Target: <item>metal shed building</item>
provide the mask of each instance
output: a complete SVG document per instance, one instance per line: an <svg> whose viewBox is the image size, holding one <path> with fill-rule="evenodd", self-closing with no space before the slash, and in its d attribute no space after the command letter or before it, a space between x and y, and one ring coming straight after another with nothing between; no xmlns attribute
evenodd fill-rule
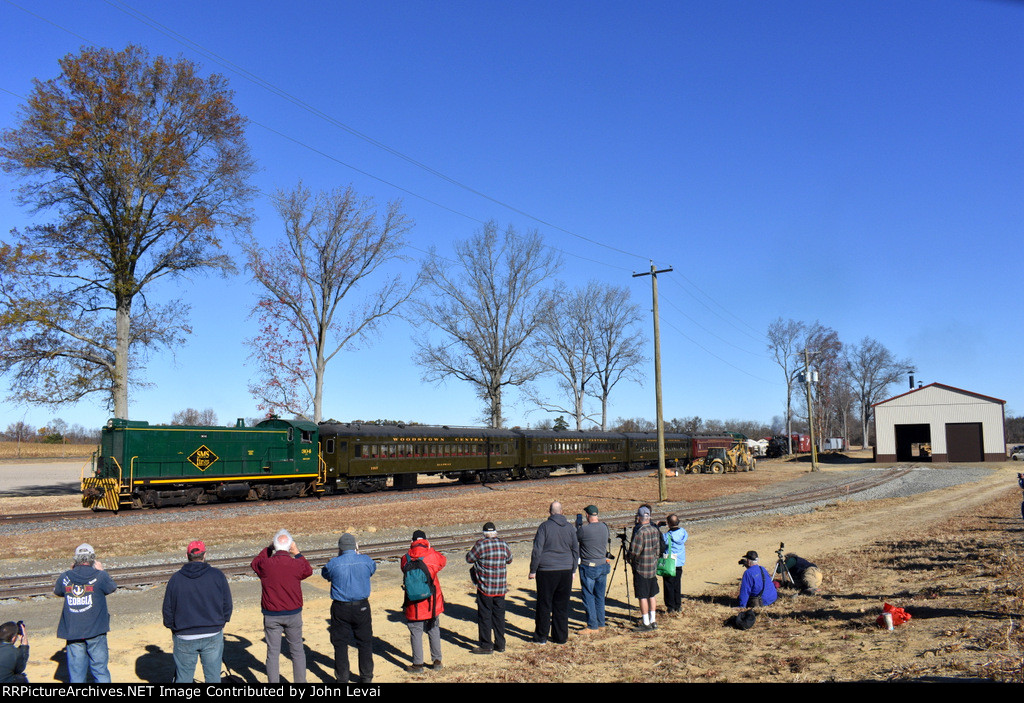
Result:
<svg viewBox="0 0 1024 703"><path fill-rule="evenodd" d="M930 444L932 462L965 462L1002 461L1006 459L1005 433L1005 401L995 398L937 383L933 383L874 404L876 437L875 460L881 462L911 461L920 459L914 453L914 445Z"/></svg>

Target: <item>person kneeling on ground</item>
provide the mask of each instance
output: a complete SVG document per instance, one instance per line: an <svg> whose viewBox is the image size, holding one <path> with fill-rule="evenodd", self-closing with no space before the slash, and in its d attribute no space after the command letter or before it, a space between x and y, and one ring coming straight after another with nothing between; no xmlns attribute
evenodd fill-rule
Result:
<svg viewBox="0 0 1024 703"><path fill-rule="evenodd" d="M776 601L778 593L775 585L766 569L758 563L758 555L756 551L750 550L738 562L746 569L742 577L738 600L738 607L742 609L749 607L755 608L770 605Z"/></svg>
<svg viewBox="0 0 1024 703"><path fill-rule="evenodd" d="M793 553L788 553L785 557L785 564L795 583L796 588L806 595L816 595L822 582L823 575L819 568L813 563Z"/></svg>

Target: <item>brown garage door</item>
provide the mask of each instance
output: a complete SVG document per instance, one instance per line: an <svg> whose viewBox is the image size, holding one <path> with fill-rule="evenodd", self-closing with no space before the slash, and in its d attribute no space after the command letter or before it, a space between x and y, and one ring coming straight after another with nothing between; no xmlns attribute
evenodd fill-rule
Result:
<svg viewBox="0 0 1024 703"><path fill-rule="evenodd" d="M952 462L979 462L984 460L981 423L946 423L947 461Z"/></svg>

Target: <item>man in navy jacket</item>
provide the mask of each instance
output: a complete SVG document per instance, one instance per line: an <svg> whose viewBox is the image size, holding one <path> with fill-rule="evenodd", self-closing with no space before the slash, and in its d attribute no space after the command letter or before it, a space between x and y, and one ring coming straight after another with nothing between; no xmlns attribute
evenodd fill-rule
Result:
<svg viewBox="0 0 1024 703"><path fill-rule="evenodd" d="M223 654L223 627L230 619L233 607L231 595L227 580L223 573L205 562L206 545L197 539L188 545L187 552L188 562L168 580L162 609L164 625L173 632L173 655L176 668L175 683L192 683L198 658L202 662L205 682L220 683Z"/></svg>
<svg viewBox="0 0 1024 703"><path fill-rule="evenodd" d="M87 543L76 547L74 555L74 566L57 580L54 589L54 594L65 598L56 636L66 640L66 653L70 683L85 683L90 671L95 683L107 683L111 681L108 666L109 658L106 635L109 630L109 615L105 597L114 592L117 586L96 558L93 547Z"/></svg>

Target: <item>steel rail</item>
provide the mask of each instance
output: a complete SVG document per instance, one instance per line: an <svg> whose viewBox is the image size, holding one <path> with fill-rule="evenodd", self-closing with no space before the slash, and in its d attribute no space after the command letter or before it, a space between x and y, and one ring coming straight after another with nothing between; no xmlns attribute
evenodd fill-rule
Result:
<svg viewBox="0 0 1024 703"><path fill-rule="evenodd" d="M685 523L734 518L755 512L772 512L795 506L841 499L901 478L916 467L912 465L880 471L839 484L803 490L780 496L731 501L727 499L717 506L682 507L671 510ZM167 564L110 567L107 571L121 589L162 584L181 568L181 562ZM26 576L0 578L0 598L25 598L53 594L56 574L39 574ZM408 540L360 544L360 552L378 561L399 559L408 550ZM436 535L430 539L432 546L439 551L468 550L480 536L459 534ZM232 576L251 575L250 563L252 556L210 559L210 564ZM536 526L501 530L501 537L511 543L532 541L536 532ZM304 551L304 555L316 570L338 553L335 548ZM605 522L614 532L624 531L632 526L632 514L618 514ZM657 513L651 517L656 520L664 517L665 513Z"/></svg>

